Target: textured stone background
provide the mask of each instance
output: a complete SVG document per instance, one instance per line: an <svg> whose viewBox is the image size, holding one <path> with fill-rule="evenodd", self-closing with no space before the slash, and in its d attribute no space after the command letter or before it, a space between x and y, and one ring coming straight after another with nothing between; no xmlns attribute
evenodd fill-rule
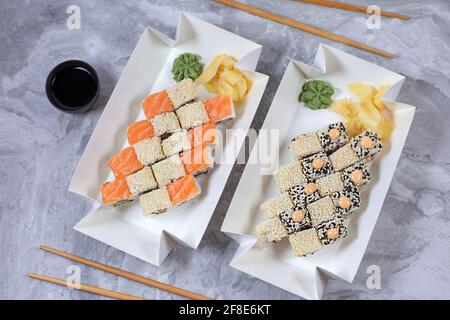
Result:
<svg viewBox="0 0 450 320"><path fill-rule="evenodd" d="M228 30L264 45L257 70L271 77L253 127L261 125L290 57L312 63L319 42L324 42L405 75L407 79L398 101L418 106L416 116L387 198L358 273L353 284L329 280L323 299L406 298L450 298L450 255L449 210L450 180L449 144L450 48L450 3L446 1L393 0L379 1L355 1L369 5L375 2L384 9L410 14L413 18L409 21L382 19L382 30L371 31L366 28L366 16L282 0L273 1L247 1L262 8L310 23L369 44L397 53L399 57L393 60L382 58L206 1L90 1L19 0L0 2L0 266L0 298L65 299L95 299L99 297L28 279L25 274L29 271L61 277L66 275L67 261L41 252L36 248L41 244L46 244L182 287L220 298L251 298L296 299L296 296L232 269L228 265L237 245L219 230L225 213L242 168L235 169L198 251L178 246L159 269L76 232L71 229L89 209L90 203L67 191L71 176L107 100L142 31L150 25L174 37L179 12L186 11ZM49 71L57 62L72 58L80 58L93 64L101 77L102 90L97 109L83 115L69 115L57 111L50 106L44 94L44 82ZM171 299L175 296L81 266L83 282L155 299ZM71 3L81 6L82 29L70 31L66 27L66 9ZM380 291L366 288L367 267L373 264L380 265L382 278Z"/></svg>

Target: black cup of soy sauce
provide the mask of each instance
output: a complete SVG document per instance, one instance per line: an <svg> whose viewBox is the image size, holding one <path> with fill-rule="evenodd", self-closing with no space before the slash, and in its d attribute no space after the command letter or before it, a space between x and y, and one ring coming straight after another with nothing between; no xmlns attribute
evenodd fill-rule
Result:
<svg viewBox="0 0 450 320"><path fill-rule="evenodd" d="M100 88L98 76L94 68L87 63L79 60L70 60L61 63L54 67L48 76L46 83L46 93L49 100L54 107L62 111L69 113L80 113L88 111L93 107L99 95Z"/></svg>

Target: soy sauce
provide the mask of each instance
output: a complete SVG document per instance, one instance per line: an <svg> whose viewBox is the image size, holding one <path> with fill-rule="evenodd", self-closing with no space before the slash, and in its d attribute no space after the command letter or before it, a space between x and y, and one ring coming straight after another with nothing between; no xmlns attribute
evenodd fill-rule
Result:
<svg viewBox="0 0 450 320"><path fill-rule="evenodd" d="M91 66L84 62L76 60L72 60L61 63L52 70L47 80L46 87L47 95L51 103L57 108L63 111L73 113L83 112L89 110L93 105L99 93L99 85L97 73Z"/></svg>

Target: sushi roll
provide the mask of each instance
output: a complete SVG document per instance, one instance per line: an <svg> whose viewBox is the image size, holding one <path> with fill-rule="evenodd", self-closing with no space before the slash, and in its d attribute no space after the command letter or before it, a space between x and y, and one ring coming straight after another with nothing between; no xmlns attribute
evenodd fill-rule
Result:
<svg viewBox="0 0 450 320"><path fill-rule="evenodd" d="M216 124L210 123L202 125L193 128L189 130L189 135L192 148L199 146L215 144L217 140L217 131L215 125Z"/></svg>
<svg viewBox="0 0 450 320"><path fill-rule="evenodd" d="M117 206L122 204L128 202L132 201L133 196L131 192L126 179L122 177L119 177L112 181L104 183L101 187L102 204L109 205Z"/></svg>
<svg viewBox="0 0 450 320"><path fill-rule="evenodd" d="M203 104L204 103L200 101L196 101L184 105L176 110L176 114L183 129L188 129L204 124L209 123L210 121L208 114Z"/></svg>
<svg viewBox="0 0 450 320"><path fill-rule="evenodd" d="M132 145L142 140L148 139L154 137L155 133L153 126L151 125L149 121L145 120L141 120L132 124L127 127L127 131L128 141L130 145Z"/></svg>
<svg viewBox="0 0 450 320"><path fill-rule="evenodd" d="M342 122L337 122L339 123L334 123L322 128L317 131L317 135L320 141L322 147L325 152L330 152L334 151L348 142L348 137L344 126Z"/></svg>
<svg viewBox="0 0 450 320"><path fill-rule="evenodd" d="M173 112L168 112L160 115L158 115L151 119L151 124L153 127L155 131L155 135L160 136L162 136L169 135L178 131L181 129L179 121L175 113Z"/></svg>
<svg viewBox="0 0 450 320"><path fill-rule="evenodd" d="M182 130L175 133L174 133L167 138L162 141L162 148L165 156L167 157L181 152L187 150L191 149L191 143L189 135L187 131L188 130Z"/></svg>
<svg viewBox="0 0 450 320"><path fill-rule="evenodd" d="M154 175L159 187L165 186L169 183L178 179L182 177L186 174L183 164L178 154L177 154L153 164L151 167L153 171Z"/></svg>
<svg viewBox="0 0 450 320"><path fill-rule="evenodd" d="M161 139L158 137L151 138L139 141L131 147L133 147L138 160L142 165L147 166L152 164L164 158L163 150L161 144Z"/></svg>
<svg viewBox="0 0 450 320"><path fill-rule="evenodd" d="M235 111L233 102L231 96L226 95L222 96L216 96L208 100L204 101L204 105L206 109L211 122L212 123L216 123L230 119L235 118Z"/></svg>
<svg viewBox="0 0 450 320"><path fill-rule="evenodd" d="M318 191L318 184L313 182L303 183L292 187L287 191L290 197L295 209L299 208L301 209L305 208L307 204L317 201L321 197Z"/></svg>
<svg viewBox="0 0 450 320"><path fill-rule="evenodd" d="M311 228L295 233L294 233L289 236L289 240L291 247L293 251L296 256L304 256L309 255L321 249L323 245L318 236L317 232L315 228Z"/></svg>
<svg viewBox="0 0 450 320"><path fill-rule="evenodd" d="M306 133L308 134L303 134L292 139L288 147L290 151L295 159L301 159L316 153L323 151L322 145L321 144L319 138L316 133Z"/></svg>
<svg viewBox="0 0 450 320"><path fill-rule="evenodd" d="M214 163L214 159L212 155L212 149L208 146L199 146L201 147L196 147L187 151L182 152L180 156L182 162L185 170L187 174L191 174L195 176L201 175L206 173L213 168Z"/></svg>
<svg viewBox="0 0 450 320"><path fill-rule="evenodd" d="M174 108L177 109L183 105L189 102L198 98L198 94L196 86L190 78L186 78L173 86L167 89L167 94Z"/></svg>
<svg viewBox="0 0 450 320"><path fill-rule="evenodd" d="M321 224L316 228L319 239L324 246L331 245L339 239L344 239L347 235L347 229L344 224L344 220L341 218L337 218L330 220L326 221Z"/></svg>
<svg viewBox="0 0 450 320"><path fill-rule="evenodd" d="M158 189L142 194L139 198L141 209L144 215L159 214L164 212L171 206L171 202L169 193L166 187L163 187Z"/></svg>
<svg viewBox="0 0 450 320"><path fill-rule="evenodd" d="M276 170L273 175L276 183L280 190L285 191L294 186L303 183L307 181L306 177L303 172L303 167L301 162L297 161L286 165Z"/></svg>
<svg viewBox="0 0 450 320"><path fill-rule="evenodd" d="M156 181L154 177L152 169L149 167L144 167L143 169L126 177L127 184L132 195L132 196L136 196L140 194L157 188L158 186Z"/></svg>
<svg viewBox="0 0 450 320"><path fill-rule="evenodd" d="M116 177L124 177L135 172L140 170L143 168L143 164L139 161L137 156L133 147L128 147L113 156L109 159L108 164L112 171Z"/></svg>
<svg viewBox="0 0 450 320"><path fill-rule="evenodd" d="M336 215L337 211L332 199L329 195L307 205L307 209L310 215L311 220L314 227L316 227L325 221L333 219Z"/></svg>
<svg viewBox="0 0 450 320"><path fill-rule="evenodd" d="M370 168L370 164L367 160L363 160L347 168L342 171L342 176L343 182L346 187L359 187L371 181L371 177L369 169Z"/></svg>
<svg viewBox="0 0 450 320"><path fill-rule="evenodd" d="M351 188L346 188L335 193L331 195L333 202L337 209L338 213L345 216L349 214L357 211L360 207L360 193L357 187Z"/></svg>
<svg viewBox="0 0 450 320"><path fill-rule="evenodd" d="M356 136L351 139L350 144L353 150L357 156L360 160L368 158L370 159L382 150L382 144L378 136L372 131L367 130Z"/></svg>
<svg viewBox="0 0 450 320"><path fill-rule="evenodd" d="M335 171L340 171L358 162L359 160L358 156L357 155L354 151L350 143L349 143L338 149L329 156L329 158Z"/></svg>
<svg viewBox="0 0 450 320"><path fill-rule="evenodd" d="M201 191L195 179L192 175L187 175L167 185L167 190L169 194L170 199L173 206L177 206L200 195Z"/></svg>
<svg viewBox="0 0 450 320"><path fill-rule="evenodd" d="M150 120L157 116L165 113L174 111L173 103L169 98L168 94L166 90L160 92L152 94L145 98L142 103L142 107L145 114L148 120Z"/></svg>
<svg viewBox="0 0 450 320"><path fill-rule="evenodd" d="M315 180L330 174L334 171L333 170L330 160L324 151L317 153L302 159L301 162L303 167L303 171L306 176L309 180Z"/></svg>
<svg viewBox="0 0 450 320"><path fill-rule="evenodd" d="M255 229L258 240L261 246L265 246L271 244L276 243L288 235L286 230L284 226L279 217L274 217L267 220L265 220L258 224Z"/></svg>
<svg viewBox="0 0 450 320"><path fill-rule="evenodd" d="M288 193L284 192L277 196L265 201L261 206L261 210L266 213L267 216L271 218L279 216L282 213L286 211L293 210L294 206Z"/></svg>
<svg viewBox="0 0 450 320"><path fill-rule="evenodd" d="M313 227L312 226L311 221L309 214L306 209L299 210L292 211L287 211L281 214L280 218L286 230L289 234Z"/></svg>
<svg viewBox="0 0 450 320"><path fill-rule="evenodd" d="M322 197L333 194L334 193L345 188L343 178L343 176L341 172L337 172L321 178L317 180L316 181L316 182L318 186L318 191L321 197Z"/></svg>

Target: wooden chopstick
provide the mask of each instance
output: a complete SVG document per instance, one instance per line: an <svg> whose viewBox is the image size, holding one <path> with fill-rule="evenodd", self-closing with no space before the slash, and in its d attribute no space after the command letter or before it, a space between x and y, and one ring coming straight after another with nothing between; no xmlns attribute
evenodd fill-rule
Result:
<svg viewBox="0 0 450 320"><path fill-rule="evenodd" d="M80 263L115 275L153 287L191 299L196 300L211 300L213 299L193 292L192 292L179 288L148 278L129 272L110 266L77 256L46 246L40 246L41 250L63 257L72 261Z"/></svg>
<svg viewBox="0 0 450 320"><path fill-rule="evenodd" d="M146 300L142 297L134 296L101 288L96 287L85 284L80 284L79 287L71 286L71 288L91 293L108 297L123 300ZM31 273L27 273L28 276L32 278L63 286L68 286L66 280L55 278L37 274Z"/></svg>
<svg viewBox="0 0 450 320"><path fill-rule="evenodd" d="M259 16L273 21L279 23L293 27L303 31L311 33L319 36L325 38L338 42L363 50L385 57L390 58L395 58L395 55L386 51L369 46L364 44L336 34L327 31L322 29L305 24L299 22L288 18L273 14L269 12L259 9L231 0L214 0L215 2L232 7L233 8L241 10L251 14Z"/></svg>
<svg viewBox="0 0 450 320"><path fill-rule="evenodd" d="M351 11L360 12L364 13L369 14L367 11L367 7L339 2L323 0L296 0L294 1L317 5L346 10ZM401 20L406 20L410 19L410 16L393 12L384 11L380 10L380 15L387 17L394 18L403 19Z"/></svg>

